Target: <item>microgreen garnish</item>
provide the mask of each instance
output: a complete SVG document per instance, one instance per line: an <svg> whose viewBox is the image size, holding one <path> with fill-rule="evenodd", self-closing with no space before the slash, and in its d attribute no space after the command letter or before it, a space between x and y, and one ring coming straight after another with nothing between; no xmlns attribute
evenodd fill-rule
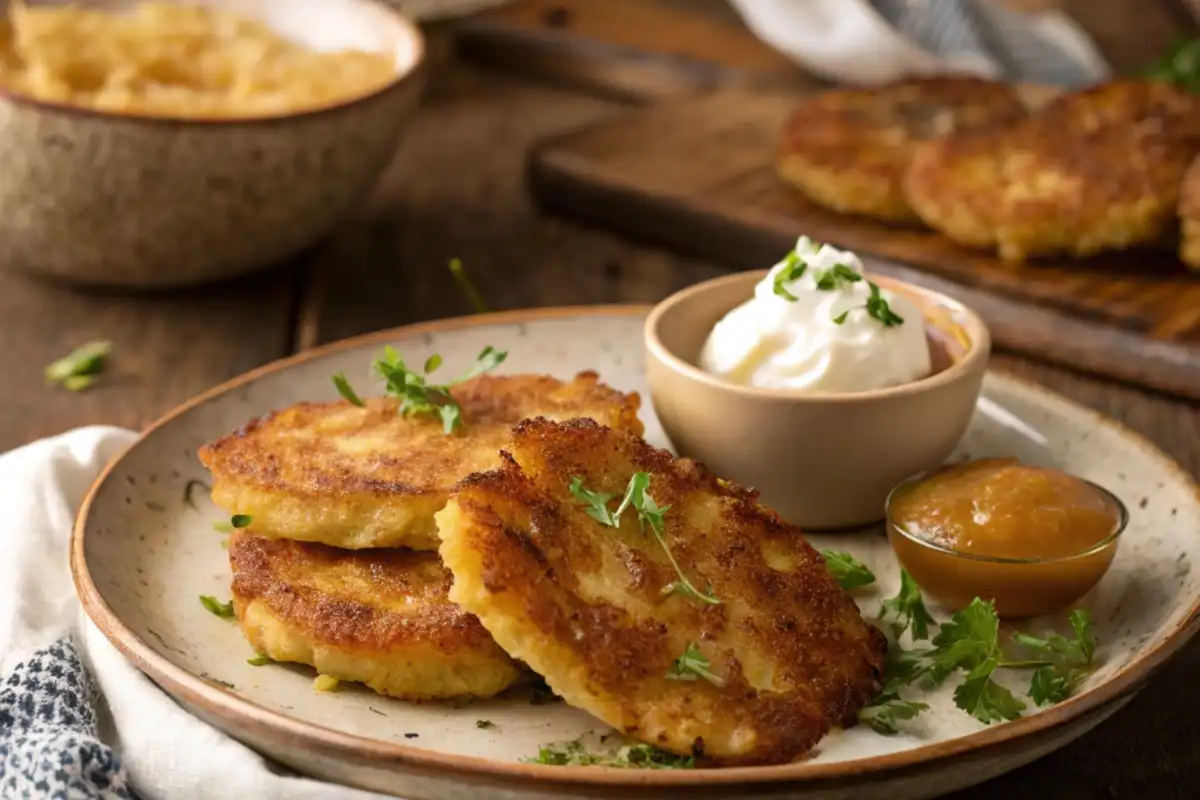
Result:
<svg viewBox="0 0 1200 800"><path fill-rule="evenodd" d="M194 492L197 487L205 491L211 493L211 487L199 480L193 479L187 482L184 488L184 502L194 509L196 508L194 497Z"/></svg>
<svg viewBox="0 0 1200 800"><path fill-rule="evenodd" d="M462 375L446 384L430 384L427 377L442 365L442 358L435 354L426 360L420 373L409 369L398 353L390 346L384 348L382 355L374 360L373 369L377 376L384 380L387 394L402 400L398 411L405 415L424 413L437 415L442 421L444 432L448 434L464 426L460 406L450 393L450 388L498 367L505 359L508 353L486 346L478 355L474 364ZM362 402L342 374L333 376L333 381L340 394L350 402L361 406Z"/></svg>
<svg viewBox="0 0 1200 800"><path fill-rule="evenodd" d="M904 319L892 310L887 300L883 297L879 286L873 282L868 282L870 293L865 304L848 309L833 317L833 322L839 325L844 324L851 312L863 308L869 316L877 320L885 327L893 327L904 323Z"/></svg>
<svg viewBox="0 0 1200 800"><path fill-rule="evenodd" d="M495 723L489 720L485 719L478 719L476 722L476 727L480 729L491 729L496 727Z"/></svg>
<svg viewBox="0 0 1200 800"><path fill-rule="evenodd" d="M264 655L258 655L247 660L247 663L252 666L258 667L273 663L273 659Z"/></svg>
<svg viewBox="0 0 1200 800"><path fill-rule="evenodd" d="M862 276L846 265L841 263L836 263L832 267L817 274L815 278L816 289L823 291L833 291L841 285L846 285L862 281Z"/></svg>
<svg viewBox="0 0 1200 800"><path fill-rule="evenodd" d="M878 617L882 620L893 614L897 619L892 625L893 636L897 638L907 629L911 629L913 641L928 639L928 627L935 622L925 607L919 586L906 570L901 569L901 585L897 595L883 600Z"/></svg>
<svg viewBox="0 0 1200 800"><path fill-rule="evenodd" d="M711 671L711 661L700 652L698 642L690 643L683 653L672 665L665 675L667 679L686 681L693 681L698 678L702 678L717 686L723 686L725 680Z"/></svg>
<svg viewBox="0 0 1200 800"><path fill-rule="evenodd" d="M648 744L634 744L622 746L613 754L602 754L589 752L580 739L540 746L537 757L525 759L527 763L561 766L600 766L641 769L694 769L695 763L693 758L673 754Z"/></svg>
<svg viewBox="0 0 1200 800"><path fill-rule="evenodd" d="M212 596L206 596L202 595L199 599L203 607L211 613L224 619L229 619L234 617L235 613L232 601L226 603L222 603Z"/></svg>
<svg viewBox="0 0 1200 800"><path fill-rule="evenodd" d="M241 514L234 514L228 522L224 521L217 521L213 526L215 530L224 533L230 533L236 529L242 529L248 527L251 523L253 519L251 515Z"/></svg>
<svg viewBox="0 0 1200 800"><path fill-rule="evenodd" d="M665 515L671 506L659 507L648 493L651 477L649 473L639 471L631 477L621 501L615 511L609 508L608 503L614 498L614 494L593 491L584 487L582 478L577 476L572 479L569 490L573 496L587 506L584 512L606 526L619 528L621 515L630 505L635 509L639 525L643 532L649 527L679 578L664 587L663 594L680 594L707 604L720 604L710 583L706 592L701 592L687 579L675 558L665 538Z"/></svg>
<svg viewBox="0 0 1200 800"><path fill-rule="evenodd" d="M454 279L466 297L476 313L485 313L491 310L482 295L466 273L460 259L454 258L449 261L449 269Z"/></svg>
<svg viewBox="0 0 1200 800"><path fill-rule="evenodd" d="M870 569L848 553L829 550L825 550L820 553L825 561L826 568L843 589L849 590L872 584L875 580L875 576Z"/></svg>
<svg viewBox="0 0 1200 800"><path fill-rule="evenodd" d="M801 259L796 250L792 250L785 256L783 268L773 278L773 293L790 302L795 302L799 299L786 289L786 284L803 276L807 268L807 264Z"/></svg>
<svg viewBox="0 0 1200 800"><path fill-rule="evenodd" d="M112 343L108 341L93 341L79 347L63 357L53 362L44 369L44 375L47 383L61 385L69 391L82 391L94 383L103 370L106 361L112 349Z"/></svg>
<svg viewBox="0 0 1200 800"><path fill-rule="evenodd" d="M332 376L332 380L340 396L356 407L364 407L365 404L351 386L344 374L339 373Z"/></svg>
<svg viewBox="0 0 1200 800"><path fill-rule="evenodd" d="M1039 655L1044 663L1036 667L1031 682L1029 693L1032 700L1039 706L1060 702L1073 693L1086 676L1092 664L1096 643L1090 616L1085 609L1077 609L1071 612L1069 619L1075 634L1074 640L1056 634L1044 639L1017 632L1013 636L1013 641L1026 650Z"/></svg>

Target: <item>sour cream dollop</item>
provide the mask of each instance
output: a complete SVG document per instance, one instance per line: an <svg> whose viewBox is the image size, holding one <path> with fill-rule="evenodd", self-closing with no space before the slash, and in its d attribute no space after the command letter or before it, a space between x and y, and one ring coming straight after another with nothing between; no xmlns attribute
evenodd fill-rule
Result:
<svg viewBox="0 0 1200 800"><path fill-rule="evenodd" d="M699 366L710 373L737 384L810 393L838 393L868 391L900 385L924 378L932 372L931 356L921 313L912 302L870 282L857 255L801 237L794 251L772 269L755 288L754 298L732 310L714 326L701 352Z"/></svg>

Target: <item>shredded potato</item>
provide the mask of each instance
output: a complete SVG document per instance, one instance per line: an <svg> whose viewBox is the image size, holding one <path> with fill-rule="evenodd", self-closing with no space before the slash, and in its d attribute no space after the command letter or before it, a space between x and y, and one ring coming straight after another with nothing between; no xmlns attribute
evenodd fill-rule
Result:
<svg viewBox="0 0 1200 800"><path fill-rule="evenodd" d="M318 52L284 39L262 23L221 10L163 2L142 2L124 11L89 9L72 5L28 7L15 1L0 32L0 87L41 100L61 102L99 110L179 118L258 117L318 108L373 92L394 79L393 61L384 54L358 51Z"/></svg>

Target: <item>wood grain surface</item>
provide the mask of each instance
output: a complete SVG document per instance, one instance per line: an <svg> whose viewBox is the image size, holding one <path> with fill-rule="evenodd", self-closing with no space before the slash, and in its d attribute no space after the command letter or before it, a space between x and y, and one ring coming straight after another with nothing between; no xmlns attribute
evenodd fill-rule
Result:
<svg viewBox="0 0 1200 800"><path fill-rule="evenodd" d="M0 368L6 390L0 409L0 451L83 424L112 423L137 427L200 390L297 347L418 320L469 313L470 307L445 272L445 259L461 255L491 305L502 308L597 302L653 302L676 288L722 273L723 266L541 215L523 188L523 159L530 145L546 136L613 119L627 110L617 103L447 62L437 66L427 102L401 144L397 159L368 214L287 269L201 291L132 297L78 293L5 275L0 286ZM1026 768L956 796L956 800L1019 800L1023 798L1192 798L1200 781L1200 693L1193 690L1194 675L1200 672L1200 643L1196 643L1166 668L1125 710L1077 743ZM1148 436L1195 474L1200 474L1200 407L1002 353L993 360L997 368L1013 371L1099 410ZM84 340L108 337L116 342L111 370L92 391L72 394L43 386L42 366ZM1125 0L1125 14L1132 19L1148 13L1140 0Z"/></svg>
<svg viewBox="0 0 1200 800"><path fill-rule="evenodd" d="M530 161L530 186L541 203L550 209L742 269L760 268L775 262L801 233L897 263L877 268L957 295L984 312L999 345L1200 400L1200 274L1185 270L1169 251L1135 251L1081 261L1045 260L1020 266L1002 264L991 253L966 249L933 232L902 228L830 212L813 204L777 177L773 161L778 133L797 95L729 90L660 104L584 130L553 138L535 148Z"/></svg>

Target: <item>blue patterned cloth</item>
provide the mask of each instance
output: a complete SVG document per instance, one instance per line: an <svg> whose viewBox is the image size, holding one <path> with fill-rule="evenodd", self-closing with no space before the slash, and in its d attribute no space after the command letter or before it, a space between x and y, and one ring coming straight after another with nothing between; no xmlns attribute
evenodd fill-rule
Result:
<svg viewBox="0 0 1200 800"><path fill-rule="evenodd" d="M127 800L136 797L128 787L126 773L116 753L99 739L97 707L98 694L71 638L64 638L28 657L7 676L0 691L0 799L13 800Z"/></svg>

